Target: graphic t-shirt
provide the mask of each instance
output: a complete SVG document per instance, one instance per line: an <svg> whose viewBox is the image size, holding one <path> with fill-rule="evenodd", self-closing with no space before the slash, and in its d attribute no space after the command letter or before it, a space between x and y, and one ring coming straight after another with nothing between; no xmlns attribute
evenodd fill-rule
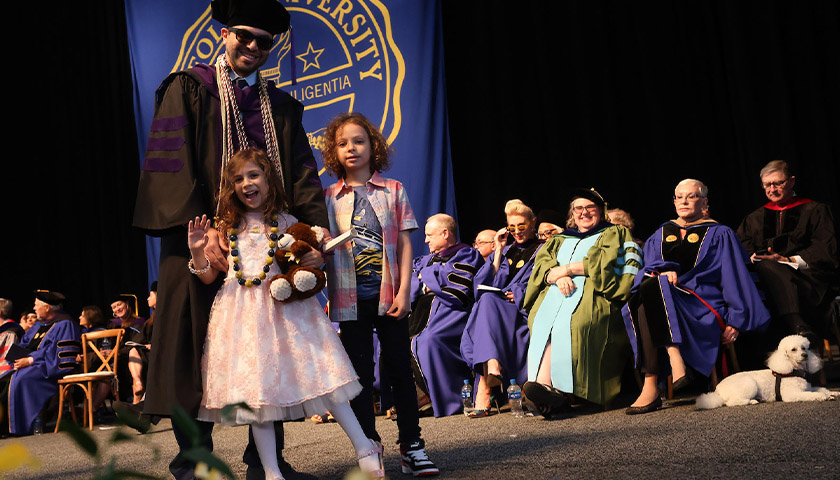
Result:
<svg viewBox="0 0 840 480"><path fill-rule="evenodd" d="M369 299L378 297L382 278L382 262L383 248L382 229L368 198L365 186L354 187L354 210L351 222L357 231L358 235L352 242L357 282L357 298L361 300Z"/></svg>

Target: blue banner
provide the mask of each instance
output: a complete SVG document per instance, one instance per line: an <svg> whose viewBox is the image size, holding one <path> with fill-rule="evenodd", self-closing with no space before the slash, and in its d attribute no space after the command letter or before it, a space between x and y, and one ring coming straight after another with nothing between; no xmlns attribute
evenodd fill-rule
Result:
<svg viewBox="0 0 840 480"><path fill-rule="evenodd" d="M444 85L443 51L439 1L395 0L283 0L291 16L292 31L279 36L267 62L261 70L263 75L305 105L303 123L320 168L323 164L318 148L323 142L323 132L330 118L341 112L358 111L378 125L395 150L391 168L385 175L401 181L405 186L421 229L429 215L442 212L455 216L455 200L450 155ZM154 93L159 84L169 73L185 69L197 63L212 64L223 51L220 29L224 26L211 19L210 0L125 0L134 88L134 104L141 162L154 112ZM149 280L157 279L158 253L156 240L149 239ZM422 232L411 235L415 254L426 253ZM336 180L321 169L321 181L325 187Z"/></svg>

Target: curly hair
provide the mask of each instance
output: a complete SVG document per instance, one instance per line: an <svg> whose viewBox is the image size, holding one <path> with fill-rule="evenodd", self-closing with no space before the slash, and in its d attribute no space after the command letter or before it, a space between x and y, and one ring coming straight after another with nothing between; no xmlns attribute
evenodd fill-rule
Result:
<svg viewBox="0 0 840 480"><path fill-rule="evenodd" d="M339 160L337 152L337 137L345 125L349 123L355 124L363 128L366 132L371 143L370 168L371 173L386 171L390 166L390 156L393 152L391 148L378 128L371 123L364 115L355 112L339 114L331 120L325 131L323 146L321 150L326 170L338 178L346 178L346 173L343 166Z"/></svg>
<svg viewBox="0 0 840 480"><path fill-rule="evenodd" d="M253 162L261 169L267 180L268 189L265 201L262 208L263 216L266 220L278 213L288 210L288 202L280 178L276 173L273 165L265 152L261 150L247 149L238 152L232 156L222 172L222 182L218 196L218 209L217 213L218 221L216 227L220 232L225 232L230 228L238 223L243 218L246 208L236 194L233 182L233 178L246 163Z"/></svg>

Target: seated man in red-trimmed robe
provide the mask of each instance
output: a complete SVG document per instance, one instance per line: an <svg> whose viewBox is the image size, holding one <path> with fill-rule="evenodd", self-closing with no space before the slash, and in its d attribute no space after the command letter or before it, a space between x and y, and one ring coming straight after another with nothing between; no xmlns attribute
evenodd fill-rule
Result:
<svg viewBox="0 0 840 480"><path fill-rule="evenodd" d="M747 215L737 230L737 234L751 258L776 326L784 329L779 334L801 334L810 338L813 348L818 337L825 338L830 304L837 294L838 278L838 263L835 227L830 208L825 204L797 196L794 191L796 177L791 175L787 162L776 160L767 164L760 172L761 183L769 203Z"/></svg>

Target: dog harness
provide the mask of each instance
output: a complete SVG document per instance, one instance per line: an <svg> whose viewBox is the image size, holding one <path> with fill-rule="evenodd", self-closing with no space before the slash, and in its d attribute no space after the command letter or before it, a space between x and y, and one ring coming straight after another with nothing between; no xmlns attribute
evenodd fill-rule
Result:
<svg viewBox="0 0 840 480"><path fill-rule="evenodd" d="M775 377L775 399L780 402L783 401L781 393L781 382L783 378L788 377L798 377L805 378L805 372L801 370L797 370L786 374L780 373L773 371L772 373Z"/></svg>

